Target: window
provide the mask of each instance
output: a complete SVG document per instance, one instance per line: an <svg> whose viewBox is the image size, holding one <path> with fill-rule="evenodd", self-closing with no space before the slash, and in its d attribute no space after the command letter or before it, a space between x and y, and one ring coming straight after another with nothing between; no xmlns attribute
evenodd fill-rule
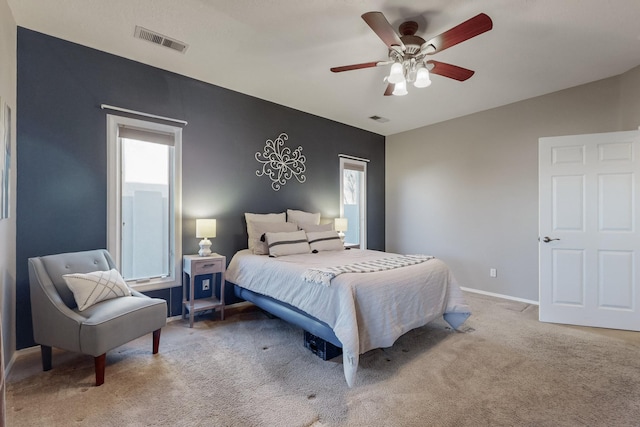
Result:
<svg viewBox="0 0 640 427"><path fill-rule="evenodd" d="M112 115L107 115L108 179L107 247L123 277L131 287L141 290L159 289L179 285L181 270L181 168L181 128L173 126Z"/></svg>
<svg viewBox="0 0 640 427"><path fill-rule="evenodd" d="M340 155L340 182L341 196L340 209L341 217L347 218L348 222L348 229L345 233L345 244L356 245L363 249L366 249L366 168L368 160L364 159L358 159L342 155Z"/></svg>

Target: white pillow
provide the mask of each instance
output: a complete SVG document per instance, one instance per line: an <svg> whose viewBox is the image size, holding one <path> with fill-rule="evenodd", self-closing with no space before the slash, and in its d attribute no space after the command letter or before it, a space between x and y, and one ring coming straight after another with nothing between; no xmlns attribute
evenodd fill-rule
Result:
<svg viewBox="0 0 640 427"><path fill-rule="evenodd" d="M298 224L298 228L307 232L329 231L333 230L333 223L328 223L324 224L320 224L318 225L312 224Z"/></svg>
<svg viewBox="0 0 640 427"><path fill-rule="evenodd" d="M266 238L269 249L269 255L273 257L288 255L310 253L310 247L306 237L306 233L302 230L299 231L274 233L269 232L265 233Z"/></svg>
<svg viewBox="0 0 640 427"><path fill-rule="evenodd" d="M280 213L259 214L251 213L245 213L245 218L247 222L251 221L264 222L286 222L286 212Z"/></svg>
<svg viewBox="0 0 640 427"><path fill-rule="evenodd" d="M263 241L263 236L268 232L288 232L297 231L297 227L296 224L285 222L259 222L249 221L247 225L250 242L249 246L252 247L253 254L262 255L269 255L269 249L266 242L266 237Z"/></svg>
<svg viewBox="0 0 640 427"><path fill-rule="evenodd" d="M332 230L328 231L306 232L309 244L312 251L331 251L344 250L344 245L336 231Z"/></svg>
<svg viewBox="0 0 640 427"><path fill-rule="evenodd" d="M248 248L253 251L256 237L251 235L252 231L249 226L250 222L278 222L282 223L286 222L286 212L280 213L261 214L249 213L245 213L245 219L247 224L248 242ZM257 235L257 239L261 238Z"/></svg>
<svg viewBox="0 0 640 427"><path fill-rule="evenodd" d="M317 225L320 223L321 213L311 213L299 210L295 210L287 209L287 222L290 222L298 224L310 224Z"/></svg>
<svg viewBox="0 0 640 427"><path fill-rule="evenodd" d="M63 275L63 278L73 294L79 310L82 311L98 302L114 298L132 295L131 291L124 280L116 269L112 269L108 271L98 271L84 274L76 273Z"/></svg>

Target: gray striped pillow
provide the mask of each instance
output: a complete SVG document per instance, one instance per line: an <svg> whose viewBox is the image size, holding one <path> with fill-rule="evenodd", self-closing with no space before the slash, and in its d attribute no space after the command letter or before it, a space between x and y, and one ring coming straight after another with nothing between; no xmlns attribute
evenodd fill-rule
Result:
<svg viewBox="0 0 640 427"><path fill-rule="evenodd" d="M252 242L249 246L253 251L254 254L259 255L269 255L269 250L265 239L262 238L265 233L269 232L273 233L297 231L297 227L294 223L280 222L259 222L249 221L247 224L247 228L250 242Z"/></svg>
<svg viewBox="0 0 640 427"><path fill-rule="evenodd" d="M299 231L289 232L276 232L278 233L269 232L265 233L267 244L269 248L269 255L273 257L288 255L309 253L311 251L304 231L300 230Z"/></svg>
<svg viewBox="0 0 640 427"><path fill-rule="evenodd" d="M338 234L334 229L330 231L326 231L308 232L306 233L309 244L312 251L329 251L344 250L344 246Z"/></svg>

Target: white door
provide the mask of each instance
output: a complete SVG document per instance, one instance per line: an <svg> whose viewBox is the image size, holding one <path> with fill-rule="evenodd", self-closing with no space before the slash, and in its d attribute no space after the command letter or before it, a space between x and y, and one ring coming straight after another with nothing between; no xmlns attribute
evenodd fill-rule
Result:
<svg viewBox="0 0 640 427"><path fill-rule="evenodd" d="M540 321L640 331L640 233L638 229L640 210L640 131L622 132L543 138L539 139L539 218L540 302L539 317Z"/></svg>

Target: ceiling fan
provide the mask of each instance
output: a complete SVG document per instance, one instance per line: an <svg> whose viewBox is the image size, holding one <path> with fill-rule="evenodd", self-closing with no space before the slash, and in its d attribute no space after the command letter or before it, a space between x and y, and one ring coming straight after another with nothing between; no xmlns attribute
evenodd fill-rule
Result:
<svg viewBox="0 0 640 427"><path fill-rule="evenodd" d="M350 65L330 68L331 72L340 72L392 64L390 73L385 79L388 83L384 95L407 95L406 83L412 83L419 88L426 87L431 84L429 72L460 81L465 81L473 75L474 71L454 65L427 59L427 57L493 29L492 20L486 14L481 13L433 38L426 41L421 37L415 34L418 29L418 23L414 21L406 21L399 26L399 36L381 12L372 11L362 15L363 19L385 44L389 49L389 59L384 61L377 61Z"/></svg>

